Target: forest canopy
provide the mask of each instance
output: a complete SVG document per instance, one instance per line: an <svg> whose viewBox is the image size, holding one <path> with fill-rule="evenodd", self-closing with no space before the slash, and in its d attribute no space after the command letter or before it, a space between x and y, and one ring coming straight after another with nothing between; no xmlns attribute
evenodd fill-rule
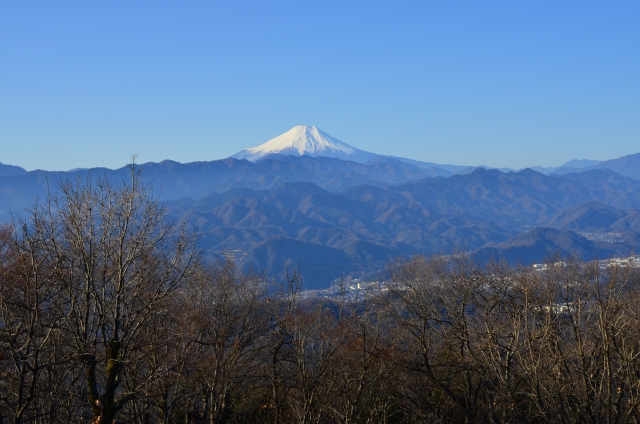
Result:
<svg viewBox="0 0 640 424"><path fill-rule="evenodd" d="M283 282L272 281L257 273L241 271L230 261L207 262L198 253L197 234L185 225L167 221L164 206L141 181L139 168L132 164L130 180L117 183L106 180L60 181L58 192L0 231L0 423L116 422L147 423L268 423L551 422L640 422L640 280L637 268L622 266L603 268L596 262L552 259L543 271L491 261L479 265L465 254L412 257L389 263L386 289L352 298L305 299L300 289L301 275L295 271Z"/></svg>

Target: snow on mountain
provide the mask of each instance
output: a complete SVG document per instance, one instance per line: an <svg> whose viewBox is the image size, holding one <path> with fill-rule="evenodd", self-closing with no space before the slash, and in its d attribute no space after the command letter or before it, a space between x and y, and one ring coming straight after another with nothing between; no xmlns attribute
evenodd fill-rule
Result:
<svg viewBox="0 0 640 424"><path fill-rule="evenodd" d="M237 159L245 159L254 162L268 155L274 154L299 156L303 155L331 157L363 163L378 156L378 155L355 148L335 138L313 126L297 126L275 138L274 138L259 146L245 149L232 156Z"/></svg>

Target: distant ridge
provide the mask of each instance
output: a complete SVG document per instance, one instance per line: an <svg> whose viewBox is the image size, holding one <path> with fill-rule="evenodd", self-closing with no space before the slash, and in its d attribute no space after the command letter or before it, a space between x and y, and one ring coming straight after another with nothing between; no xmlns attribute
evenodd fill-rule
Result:
<svg viewBox="0 0 640 424"><path fill-rule="evenodd" d="M562 231L557 229L545 227L536 227L531 230L500 243L477 249L473 254L481 261L486 261L491 258L496 259L506 259L510 262L526 265L536 262L541 262L547 258L559 254L563 256L575 256L584 260L589 260L598 257L605 258L614 255L625 255L629 253L629 245L592 242L574 231Z"/></svg>
<svg viewBox="0 0 640 424"><path fill-rule="evenodd" d="M18 175L23 174L27 172L24 168L17 166L0 163L0 176L5 176Z"/></svg>
<svg viewBox="0 0 640 424"><path fill-rule="evenodd" d="M582 159L575 159L567 162L563 164L559 167L557 168L563 168L567 167L576 168L583 168L596 165L602 162L603 161L598 160Z"/></svg>
<svg viewBox="0 0 640 424"><path fill-rule="evenodd" d="M609 169L619 174L640 180L640 153L633 154L614 159L608 160L586 168L586 170L597 169Z"/></svg>
<svg viewBox="0 0 640 424"><path fill-rule="evenodd" d="M214 161L195 162L183 164L168 160L157 163L141 163L145 182L153 181L156 188L161 188L160 196L163 201L187 197L198 199L211 193L222 192L231 188L271 189L288 182L311 182L330 191L337 192L352 186L367 184L381 186L401 183L433 177L445 177L451 174L438 168L423 169L400 161L380 156L364 164L327 157L269 155L255 162L230 158ZM10 211L19 212L30 206L38 199L46 198L48 189L56 189L58 181L68 179L73 181L80 177L84 179L90 176L94 179L105 176L115 181L126 179L127 167L113 170L104 168L78 169L67 171L19 171L23 168L10 170L14 174L0 175L0 224L11 220Z"/></svg>
<svg viewBox="0 0 640 424"><path fill-rule="evenodd" d="M232 158L241 159L246 159L253 162L272 154L300 156L320 156L336 158L362 163L366 162L378 156L377 154L361 150L347 144L335 138L314 126L297 126L284 133L256 147L245 149L232 156Z"/></svg>

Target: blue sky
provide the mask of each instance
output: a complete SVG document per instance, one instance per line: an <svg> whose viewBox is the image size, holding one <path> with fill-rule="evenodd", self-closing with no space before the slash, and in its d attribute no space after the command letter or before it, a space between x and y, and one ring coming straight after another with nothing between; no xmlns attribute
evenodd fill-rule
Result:
<svg viewBox="0 0 640 424"><path fill-rule="evenodd" d="M518 167L537 165L553 166L575 158L607 159L640 152L640 2L566 1L489 1L352 2L328 1L141 2L0 1L0 161L33 169L63 170L78 167L121 167L134 152L142 162L171 159L183 162L218 159L261 143L297 125L315 125L339 139L364 150L441 163Z"/></svg>

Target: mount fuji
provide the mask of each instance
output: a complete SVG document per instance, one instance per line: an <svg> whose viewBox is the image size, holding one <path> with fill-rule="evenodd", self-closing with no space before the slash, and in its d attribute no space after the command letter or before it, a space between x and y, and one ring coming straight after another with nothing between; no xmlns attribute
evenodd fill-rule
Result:
<svg viewBox="0 0 640 424"><path fill-rule="evenodd" d="M290 130L256 147L244 149L231 157L237 159L246 159L252 162L255 162L266 156L275 154L282 155L286 155L301 156L305 155L314 157L319 156L336 158L356 162L363 163L375 158L380 155L358 149L343 142L320 130L314 126L296 126Z"/></svg>

